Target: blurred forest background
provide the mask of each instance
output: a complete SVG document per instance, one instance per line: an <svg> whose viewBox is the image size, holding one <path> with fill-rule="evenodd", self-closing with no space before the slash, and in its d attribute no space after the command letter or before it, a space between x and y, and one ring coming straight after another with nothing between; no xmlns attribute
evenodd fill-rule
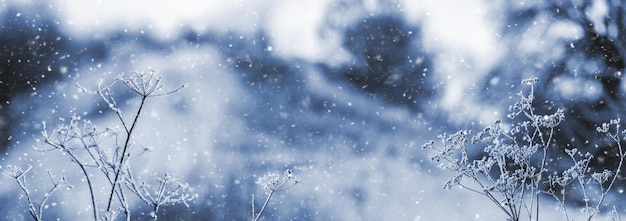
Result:
<svg viewBox="0 0 626 221"><path fill-rule="evenodd" d="M553 166L567 168L571 165L559 164L564 148L573 147L594 153L593 169L616 168L615 145L594 135L597 125L624 115L626 84L622 79L626 41L625 6L617 0L571 1L392 1L381 0L297 1L231 1L203 3L193 1L128 3L121 1L0 1L0 140L3 165L34 165L30 185L47 185L46 168L70 177L77 173L62 157L31 152L41 134L41 121L53 125L76 114L106 128L114 117L96 97L80 92L75 83L94 89L101 78L108 82L120 74L151 69L158 69L172 89L185 82L191 86L182 92L150 101L145 118L141 119L139 145L155 146L152 152L135 161L146 169L146 175L166 170L188 183L200 197L189 207L163 208L165 220L249 220L251 194L264 195L254 181L267 172L290 168L301 177L302 183L280 194L267 212L266 220L468 220L492 220L503 217L498 211L460 204L459 198L479 200L470 194L440 190L447 174L435 173L427 155L418 148L441 133L463 129L479 129L507 116L508 106L516 101L522 78L539 77L536 98L539 113L563 108L567 117L555 136ZM0 209L4 220L29 220L25 200L19 200L20 191L9 176L0 178ZM48 218L89 216L88 210L75 208L85 201L71 191L60 191L46 212ZM131 109L135 102L127 92L119 91L117 101ZM626 183L621 175L613 197L621 200ZM72 184L80 190L80 180Z"/></svg>

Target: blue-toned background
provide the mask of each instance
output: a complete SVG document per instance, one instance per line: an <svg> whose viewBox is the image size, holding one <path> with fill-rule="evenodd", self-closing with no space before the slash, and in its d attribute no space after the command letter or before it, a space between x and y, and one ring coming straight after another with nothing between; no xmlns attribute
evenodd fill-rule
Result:
<svg viewBox="0 0 626 221"><path fill-rule="evenodd" d="M249 220L251 195L263 196L263 190L255 183L264 173L292 168L302 183L275 196L264 220L502 220L505 216L482 197L460 190L445 191L440 188L450 175L439 171L420 147L438 134L463 129L478 129L506 116L509 105L516 101L522 78L540 77L537 93L537 107L542 114L563 107L567 119L556 134L555 158L562 154L557 148L574 147L595 153L593 168L616 168L613 148L594 137L596 125L623 115L625 84L622 80L626 50L624 7L619 1L602 0L583 2L540 1L523 3L504 1L378 1L374 0L274 1L237 0L227 1L74 1L20 1L4 0L0 2L0 136L3 165L33 165L28 181L35 193L43 193L49 184L46 169L68 177L75 188L55 193L43 215L49 219L79 220L91 217L88 194L77 169L61 152L33 153L33 147L41 147L41 124L58 125L74 115L91 120L101 128L114 126L116 118L96 96L80 92L75 83L94 90L101 79L108 82L122 73L155 69L162 74L169 89L187 83L190 87L174 94L150 100L139 123L137 145L153 147L151 152L135 160L134 167L146 176L167 171L190 185L199 198L189 206L164 207L161 216L164 220ZM29 220L26 201L14 180L0 175L0 220ZM131 114L139 101L123 91L116 92L124 113ZM142 221L151 218L139 208L134 216ZM620 177L615 193L623 193L624 183ZM562 217L557 209L546 217Z"/></svg>

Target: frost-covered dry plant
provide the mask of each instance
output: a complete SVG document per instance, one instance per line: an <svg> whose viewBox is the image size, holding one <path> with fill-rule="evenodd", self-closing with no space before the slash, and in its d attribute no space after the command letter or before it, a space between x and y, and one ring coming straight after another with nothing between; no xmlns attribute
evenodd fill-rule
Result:
<svg viewBox="0 0 626 221"><path fill-rule="evenodd" d="M126 220L131 220L131 210L128 200L128 191L135 195L150 207L153 220L157 220L157 213L161 207L181 203L185 205L195 197L187 193L187 185L177 181L167 173L162 177L156 177L156 189L150 188L150 184L137 181L131 170L130 161L146 152L145 148L132 154L133 138L138 121L148 98L171 94L185 87L184 85L171 91L162 91L164 86L161 76L155 71L136 72L128 76L121 75L111 84L103 85L101 81L96 91L92 91L78 85L83 91L97 94L117 116L121 130L109 128L100 130L88 120L84 120L77 116L72 116L67 123L59 126L49 131L43 122L43 142L48 148L38 148L34 150L43 152L60 151L69 158L69 162L77 166L80 170L88 188L92 211L94 220L114 220L120 212L124 213ZM131 122L125 120L121 110L115 100L111 88L117 82L121 82L140 98L140 103L135 112ZM35 220L41 220L43 207L35 208L29 195L24 175L29 169L23 170L16 166L12 166L4 172L15 179L27 196L31 214ZM40 205L44 204L52 192L62 185L68 185L63 176L60 180L53 179L53 187L49 193L44 196ZM96 190L100 191L109 188L107 199L99 199L96 194ZM107 183L96 183L93 171L98 171ZM104 211L98 208L105 206Z"/></svg>
<svg viewBox="0 0 626 221"><path fill-rule="evenodd" d="M551 196L557 201L567 217L567 211L565 205L566 191L558 191L570 185L578 185L582 191L584 206L582 211L589 215L589 220L598 213L609 192L617 180L623 165L626 154L623 149L621 143L626 130L620 131L620 119L618 118L596 127L596 131L610 138L611 141L615 142L618 150L619 163L614 171L606 169L600 172L590 172L589 163L594 156L589 153L583 154L575 148L564 150L574 164L568 169L559 174L555 174L548 176L549 189L545 193ZM620 220L619 215L614 208L608 215L614 220Z"/></svg>
<svg viewBox="0 0 626 221"><path fill-rule="evenodd" d="M275 192L288 189L299 183L298 179L293 173L290 169L287 169L282 176L277 173L270 172L259 179L256 183L263 187L267 194L266 200L264 202L260 210L256 213L255 206L255 199L253 194L252 196L252 221L258 221L265 210L271 198Z"/></svg>
<svg viewBox="0 0 626 221"><path fill-rule="evenodd" d="M443 134L439 136L441 144L437 144L433 141L424 144L423 148L431 150L437 153L430 158L443 170L454 172L454 176L443 185L445 190L457 186L484 196L507 215L509 220L539 220L541 204L546 204L542 196L555 199L562 210L566 220L572 220L566 209L566 191L576 191L584 197L583 213L589 221L598 214L605 199L616 180L621 169L625 154L621 146L623 132L619 131L619 119L613 120L598 127L597 131L609 137L618 145L620 161L619 165L612 171L591 172L588 167L593 155L589 153L581 153L577 148L560 150L568 155L573 165L565 171L560 171L547 161L549 148L562 148L555 145L553 136L555 129L564 119L563 109L558 109L553 113L545 115L537 113L533 106L534 98L534 87L538 78L521 81L531 89L527 96L522 92L518 93L520 100L510 106L508 118L515 121L509 124L498 121L470 137L473 131L461 130L452 134ZM472 148L483 151L482 157L471 159L469 154L478 152ZM579 188L572 187L577 184Z"/></svg>
<svg viewBox="0 0 626 221"><path fill-rule="evenodd" d="M155 188L151 188L151 186L144 182L139 183L135 180L131 170L128 168L125 183L128 189L137 196L145 203L153 209L150 214L153 218L153 220L157 220L158 216L158 212L161 207L171 205L179 204L181 203L189 207L188 202L197 197L186 192L188 185L179 182L173 177L167 173L160 177L155 175L155 179L158 184Z"/></svg>
<svg viewBox="0 0 626 221"><path fill-rule="evenodd" d="M67 182L65 177L62 177L57 180L54 177L51 171L48 169L48 174L50 178L52 183L52 187L46 192L37 206L30 191L27 186L26 181L26 174L32 169L32 165L25 169L18 166L10 165L6 168L8 169L1 168L5 174L10 176L15 179L25 196L28 202L29 209L28 210L33 219L37 221L41 221L43 216L43 211L47 201L58 188L65 186L71 189L71 185Z"/></svg>

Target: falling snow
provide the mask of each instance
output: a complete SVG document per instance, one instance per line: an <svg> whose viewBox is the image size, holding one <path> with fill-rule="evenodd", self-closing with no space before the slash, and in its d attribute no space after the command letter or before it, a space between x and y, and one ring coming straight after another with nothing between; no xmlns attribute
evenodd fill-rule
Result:
<svg viewBox="0 0 626 221"><path fill-rule="evenodd" d="M150 3L122 1L33 1L0 0L0 66L0 136L3 154L0 165L9 176L0 176L0 195L3 199L1 220L30 220L27 198L15 181L21 170L28 170L26 181L37 202L53 184L64 176L73 189L58 188L43 207L43 219L90 219L92 208L85 179L64 151L34 152L46 146L41 131L81 119L112 135L129 128L117 123L120 117L128 121L142 102L136 95L150 92L130 146L133 170L139 178L177 179L189 187L193 201L154 212L141 204L142 197L128 199L135 217L194 220L250 220L252 195L258 202L266 192L257 182L276 172L289 171L298 176L298 184L277 193L264 215L265 220L502 220L506 217L496 208L484 208L482 198L461 189L441 190L445 180L418 144L460 129L479 130L506 116L523 79L538 78L535 100L551 102L531 102L539 117L558 111L568 119L560 123L554 135L563 147L583 149L599 156L589 165L600 168L613 166L615 147L600 138L586 137L599 125L624 114L625 81L620 80L625 66L623 24L612 20L624 7L605 0L588 3L494 3L476 0L461 3L452 1L267 1L155 1ZM154 93L144 90L153 86L114 80L150 71L158 71L163 88ZM626 183L618 183L608 201L622 199ZM96 200L105 201L106 193L97 193ZM114 139L101 142L115 148ZM572 165L555 163L563 171ZM561 218L556 211L545 219ZM93 179L107 185L106 179Z"/></svg>

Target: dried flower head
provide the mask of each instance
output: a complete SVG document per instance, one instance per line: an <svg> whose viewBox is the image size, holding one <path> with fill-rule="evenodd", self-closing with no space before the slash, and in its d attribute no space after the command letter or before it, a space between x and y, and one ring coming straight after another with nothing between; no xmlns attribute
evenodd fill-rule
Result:
<svg viewBox="0 0 626 221"><path fill-rule="evenodd" d="M281 190L287 189L297 184L299 181L290 169L287 169L282 176L275 172L271 172L265 175L258 180L256 184L259 184L267 191L273 192Z"/></svg>

